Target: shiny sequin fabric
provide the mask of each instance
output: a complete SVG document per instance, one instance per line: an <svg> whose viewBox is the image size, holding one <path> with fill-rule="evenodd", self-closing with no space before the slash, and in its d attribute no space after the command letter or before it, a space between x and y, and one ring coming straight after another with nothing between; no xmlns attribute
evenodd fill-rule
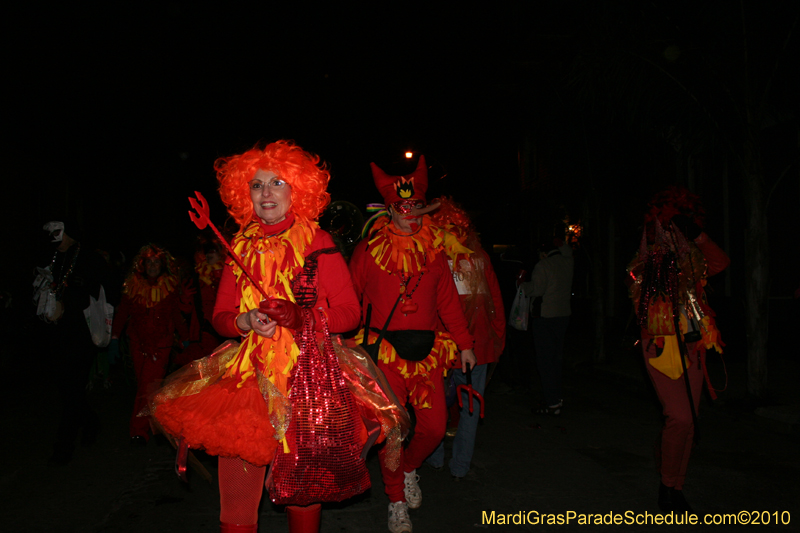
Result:
<svg viewBox="0 0 800 533"><path fill-rule="evenodd" d="M357 407L344 379L333 347L326 321L323 316L323 340L321 350L313 329L310 310L304 309L304 325L300 344L301 348L289 397L292 407L292 416L286 436L287 447L279 448L272 465L267 483L271 499L276 504L308 505L316 502L341 501L361 493L370 488L370 479L365 462L361 455L363 443L360 437L361 425Z"/></svg>

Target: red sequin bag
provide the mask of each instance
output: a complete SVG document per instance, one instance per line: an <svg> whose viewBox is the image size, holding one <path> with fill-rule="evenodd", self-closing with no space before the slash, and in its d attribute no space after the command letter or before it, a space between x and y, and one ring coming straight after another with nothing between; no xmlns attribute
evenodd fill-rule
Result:
<svg viewBox="0 0 800 533"><path fill-rule="evenodd" d="M323 316L323 342L321 351L313 330L310 310L304 309L304 323L297 364L289 397L292 408L291 419L286 435L289 453L279 446L266 481L271 500L278 505L307 505L318 502L341 501L366 491L371 486L369 474L364 460L361 456L363 445L360 438L360 424L359 411L343 377L330 337L327 322Z"/></svg>

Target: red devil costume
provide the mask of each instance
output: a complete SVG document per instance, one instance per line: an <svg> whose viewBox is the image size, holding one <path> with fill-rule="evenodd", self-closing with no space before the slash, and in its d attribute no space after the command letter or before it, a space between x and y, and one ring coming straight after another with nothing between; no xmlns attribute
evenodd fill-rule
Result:
<svg viewBox="0 0 800 533"><path fill-rule="evenodd" d="M189 325L189 338L190 344L180 353L176 355L173 361L175 365L180 366L187 364L196 359L209 355L220 344L223 339L213 327L212 322L214 308L218 289L223 271L225 254L218 242L212 241L202 242L195 254L195 264L196 280L199 287L199 297L195 297Z"/></svg>
<svg viewBox="0 0 800 533"><path fill-rule="evenodd" d="M415 434L401 456L402 471L388 469L384 449L380 454L382 476L390 503L390 531L411 531L406 508L417 508L421 503L421 492L417 484L416 470L444 437L447 416L443 382L443 372L458 363L459 353L474 366L473 339L469 333L445 252L446 243L468 253L451 234L431 224L425 208L425 192L427 188L427 169L421 156L415 173L405 176L389 176L372 163L373 178L388 207L391 218L385 217L377 220L368 236L355 247L350 263L354 287L364 309L371 307L369 343L375 343L380 330L386 326L387 333L378 350L378 364L401 403L409 402L416 414ZM438 313L448 331L436 331ZM363 343L364 330L355 339Z"/></svg>
<svg viewBox="0 0 800 533"><path fill-rule="evenodd" d="M175 272L174 260L169 252L153 244L142 247L134 259L132 270L124 284L122 301L115 314L112 329L112 350L118 350L118 339L126 327L137 381L137 392L130 424L130 434L133 442L145 443L149 437L149 423L147 419L136 415L146 406L148 387L164 377L172 348L176 341L175 333L182 342L188 340L188 330L181 314L180 284ZM160 264L155 271L149 271L147 263L154 260Z"/></svg>
<svg viewBox="0 0 800 533"><path fill-rule="evenodd" d="M332 386L361 382L361 400L378 389L364 390L365 377L347 378L355 364L343 365L334 384L321 357L338 357L347 350L340 345L333 346L329 333L352 330L358 323L360 310L346 265L329 235L314 222L330 199L325 189L331 176L317 158L288 141L280 141L216 162L221 197L241 228L232 241L231 256L223 271L213 315L214 328L225 337L241 337L241 344L229 341L212 354L173 374L151 402L151 412L165 430L189 445L219 456L220 513L221 531L257 531L258 507L270 463L270 494L274 502L288 505L290 532L307 533L319 530L320 501L342 500L369 488L369 476L360 453L369 436L357 413L378 422L376 426L398 449L403 433L385 414L403 410L396 405L379 404L367 415L369 399L359 403L356 411L350 393L333 397L312 413L301 408L314 398L310 392L315 384L329 392ZM315 456L330 463L318 468L315 458L306 461L297 475L283 467L292 464L307 442L316 442ZM319 435L328 440L319 445Z"/></svg>
<svg viewBox="0 0 800 533"><path fill-rule="evenodd" d="M730 262L727 256L702 230L703 211L697 196L682 188L672 187L655 196L650 202L640 250L628 267L632 282L630 292L641 328L641 341L647 369L663 408L666 417L659 448L661 479L659 505L663 511L692 512L682 493L689 459L694 442L696 417L705 373L705 352L712 347L722 354L722 344L704 289L707 277L724 270ZM709 391L714 395L709 383Z"/></svg>

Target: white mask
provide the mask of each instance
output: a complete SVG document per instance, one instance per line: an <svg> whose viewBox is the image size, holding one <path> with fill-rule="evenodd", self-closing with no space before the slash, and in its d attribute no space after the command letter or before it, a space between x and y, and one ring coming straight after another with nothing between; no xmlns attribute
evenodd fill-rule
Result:
<svg viewBox="0 0 800 533"><path fill-rule="evenodd" d="M55 243L58 242L62 242L64 233L64 223L59 221L51 221L44 225L43 229L49 232L53 238L51 242Z"/></svg>

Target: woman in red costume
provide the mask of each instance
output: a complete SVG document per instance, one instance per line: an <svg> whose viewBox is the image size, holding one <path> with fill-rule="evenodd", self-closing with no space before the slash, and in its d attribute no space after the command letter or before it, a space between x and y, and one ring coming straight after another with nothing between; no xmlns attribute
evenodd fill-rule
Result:
<svg viewBox="0 0 800 533"><path fill-rule="evenodd" d="M108 350L118 354L118 340L126 326L137 383L137 392L130 424L131 443L145 445L149 437L149 422L146 418L137 416L146 405L148 389L151 385L164 377L172 348L175 342L175 332L183 342L188 339L188 331L181 314L180 283L175 271L174 260L168 251L153 244L143 246L133 261L133 266L123 286L123 297L114 317L112 329L112 339Z"/></svg>
<svg viewBox="0 0 800 533"><path fill-rule="evenodd" d="M469 329L475 340L474 351L478 363L471 370L471 379L474 392L483 395L487 379L487 369L489 364L497 361L504 349L506 327L504 307L499 284L488 255L482 247L473 223L465 211L448 196L433 201L441 206L431 215L432 223L455 235L459 244L469 249L471 253L458 252L452 245L446 247L449 263ZM452 457L449 463L450 473L457 479L463 478L470 469L480 412L480 401L476 398L471 400L464 395L458 420L458 430L453 443ZM426 462L436 468L442 467L444 462L444 446L442 441ZM467 384L466 374L458 369L454 369L455 386ZM451 413L459 414L451 408Z"/></svg>
<svg viewBox="0 0 800 533"><path fill-rule="evenodd" d="M220 516L222 532L257 531L258 509L268 467L278 451L289 454L288 421L281 406L293 385L293 368L298 366L300 331L310 323L319 332L326 322L330 332L345 332L357 327L360 311L346 264L330 236L314 223L330 199L326 189L331 176L319 159L289 141L280 141L230 157L219 159L215 164L221 198L241 229L234 238L231 246L252 278L270 299L264 301L260 290L234 261L225 263L213 313L213 326L222 336L242 338L234 348L192 364L199 369L199 378L185 385L181 392L154 399L154 416L169 434L182 437L190 448L200 448L219 457ZM320 507L318 503L307 507L288 506L290 532L316 531L319 526ZM218 372L208 370L212 362L219 365Z"/></svg>
<svg viewBox="0 0 800 533"><path fill-rule="evenodd" d="M705 353L711 347L722 353L722 344L704 289L707 277L720 272L728 266L729 258L702 230L704 211L697 196L682 188L673 186L657 194L650 202L639 252L627 268L632 281L630 293L641 329L641 339L646 367L661 403L665 420L658 450L661 476L658 503L662 511L693 512L682 491L695 434L695 425L705 372ZM710 383L709 392L714 396Z"/></svg>

